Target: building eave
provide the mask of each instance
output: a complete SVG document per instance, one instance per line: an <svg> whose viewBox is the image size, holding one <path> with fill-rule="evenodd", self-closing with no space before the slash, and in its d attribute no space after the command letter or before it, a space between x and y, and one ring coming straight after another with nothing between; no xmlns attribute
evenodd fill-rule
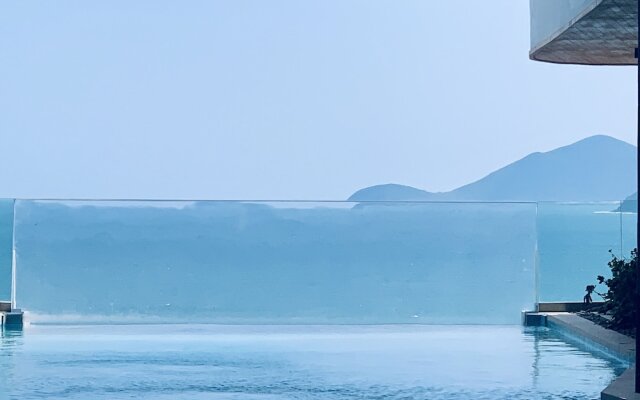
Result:
<svg viewBox="0 0 640 400"><path fill-rule="evenodd" d="M537 61L561 64L602 65L638 65L635 56L635 49L638 38L637 34L638 28L637 0L596 0L570 19L559 29L553 32L537 43L532 43L532 48L530 52L530 59ZM536 19L545 17L542 15L537 15L534 11L536 0L532 0L532 27L537 23Z"/></svg>

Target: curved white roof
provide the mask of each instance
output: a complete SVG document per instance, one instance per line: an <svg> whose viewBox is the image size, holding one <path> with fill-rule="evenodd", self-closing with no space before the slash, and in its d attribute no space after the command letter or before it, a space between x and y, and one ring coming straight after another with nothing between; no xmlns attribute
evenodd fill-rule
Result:
<svg viewBox="0 0 640 400"><path fill-rule="evenodd" d="M531 45L530 58L534 60L555 63L598 65L637 65L634 52L637 45L638 35L638 0L531 0Z"/></svg>

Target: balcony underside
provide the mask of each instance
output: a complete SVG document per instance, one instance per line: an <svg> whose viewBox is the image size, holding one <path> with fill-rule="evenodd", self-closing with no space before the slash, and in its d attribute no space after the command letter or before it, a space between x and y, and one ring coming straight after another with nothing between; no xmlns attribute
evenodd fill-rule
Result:
<svg viewBox="0 0 640 400"><path fill-rule="evenodd" d="M584 14L577 16L560 29L533 47L529 55L532 60L555 63L570 64L601 65L637 65L634 52L637 46L638 34L638 27L637 0L602 0L595 3L593 7L585 10ZM532 18L532 24L536 23L535 18L541 18L533 13Z"/></svg>

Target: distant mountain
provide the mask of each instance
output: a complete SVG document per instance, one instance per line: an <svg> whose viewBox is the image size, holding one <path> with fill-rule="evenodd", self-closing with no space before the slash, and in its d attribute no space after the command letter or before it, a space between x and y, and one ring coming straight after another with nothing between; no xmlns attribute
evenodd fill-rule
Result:
<svg viewBox="0 0 640 400"><path fill-rule="evenodd" d="M435 194L409 186L394 184L384 184L365 188L358 191L349 197L348 201L423 201L432 199Z"/></svg>
<svg viewBox="0 0 640 400"><path fill-rule="evenodd" d="M636 192L625 199L621 204L619 208L614 211L618 212L632 212L637 213L638 207L638 193Z"/></svg>
<svg viewBox="0 0 640 400"><path fill-rule="evenodd" d="M524 200L583 201L615 200L624 198L636 189L636 148L630 144L607 136L593 136L570 145L544 153L535 153L492 173L478 181L454 190L449 196L459 200Z"/></svg>
<svg viewBox="0 0 640 400"><path fill-rule="evenodd" d="M543 153L535 153L502 168L477 181L445 193L431 193L411 187L396 185L388 185L376 186L360 190L351 197L355 200L438 200L461 201L599 201L623 199L636 190L636 147L630 144L608 136L599 135L587 138L567 146Z"/></svg>

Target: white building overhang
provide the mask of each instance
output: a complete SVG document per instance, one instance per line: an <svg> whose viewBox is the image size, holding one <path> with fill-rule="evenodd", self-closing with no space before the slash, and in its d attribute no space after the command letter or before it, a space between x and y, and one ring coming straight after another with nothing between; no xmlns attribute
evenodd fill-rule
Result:
<svg viewBox="0 0 640 400"><path fill-rule="evenodd" d="M531 42L530 59L538 61L566 64L602 65L637 65L635 54L638 38L638 0L530 0L531 20Z"/></svg>

